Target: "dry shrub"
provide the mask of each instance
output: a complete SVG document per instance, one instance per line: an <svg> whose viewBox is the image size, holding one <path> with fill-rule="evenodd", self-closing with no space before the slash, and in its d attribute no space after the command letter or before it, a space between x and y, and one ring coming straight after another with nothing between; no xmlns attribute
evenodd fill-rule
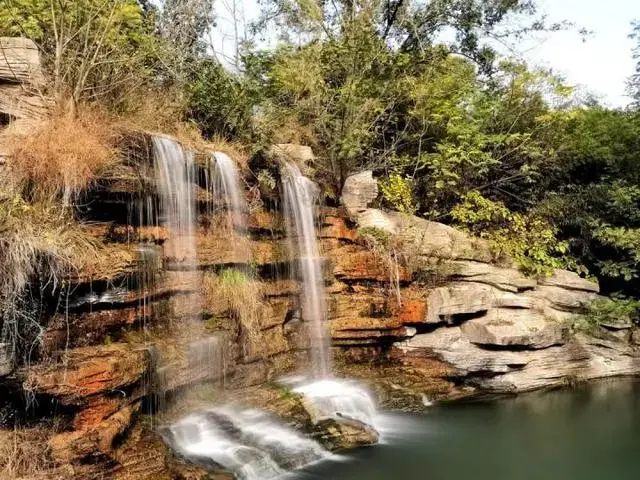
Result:
<svg viewBox="0 0 640 480"><path fill-rule="evenodd" d="M0 430L0 478L8 480L13 479L36 479L46 472L51 471L52 466L48 458L48 447L47 443L50 433L46 428L30 428L28 429Z"/></svg>
<svg viewBox="0 0 640 480"><path fill-rule="evenodd" d="M317 138L313 131L312 127L300 124L298 120L292 116L288 116L279 121L281 122L274 129L273 144L289 143L307 145L308 145L318 151Z"/></svg>
<svg viewBox="0 0 640 480"><path fill-rule="evenodd" d="M174 138L186 148L195 151L206 152L206 143L203 139L199 130L195 124L184 122L183 118L184 106L176 99L181 96L174 92L148 90L141 93L134 105L129 108L126 113L114 120L122 130L160 133Z"/></svg>
<svg viewBox="0 0 640 480"><path fill-rule="evenodd" d="M31 133L25 136L15 135L9 139L10 158L9 163L11 174L22 182L29 197L41 200L45 198L62 198L67 203L98 178L101 172L117 162L116 137L110 119L94 110L86 108L76 116L63 114L44 121Z"/></svg>
<svg viewBox="0 0 640 480"><path fill-rule="evenodd" d="M176 126L181 123L184 110L183 104L178 101L179 95L177 92L164 90L161 92L151 89L139 90L132 95L128 104L122 113L115 120L117 124L127 129L137 131L149 131L162 132L166 134L170 134L175 130Z"/></svg>

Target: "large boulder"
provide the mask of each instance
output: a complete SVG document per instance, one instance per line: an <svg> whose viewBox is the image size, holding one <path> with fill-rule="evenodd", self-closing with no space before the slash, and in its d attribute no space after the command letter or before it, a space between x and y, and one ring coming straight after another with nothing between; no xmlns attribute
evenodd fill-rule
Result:
<svg viewBox="0 0 640 480"><path fill-rule="evenodd" d="M463 283L456 283L436 288L428 295L427 304L426 315L424 320L426 323L437 324L445 321L449 322L459 315L470 315L485 312L493 307L494 303L494 289L488 285L477 283L461 284Z"/></svg>
<svg viewBox="0 0 640 480"><path fill-rule="evenodd" d="M468 340L474 344L492 347L511 347L517 349L539 349L565 344L569 333L567 326L553 321L547 321L543 315L532 310L516 309L493 309L481 318L471 320L462 325L462 331Z"/></svg>
<svg viewBox="0 0 640 480"><path fill-rule="evenodd" d="M0 112L14 118L21 119L25 118L32 119L46 116L51 105L50 101L41 94L43 78L38 49L34 42L25 38L14 38L0 37Z"/></svg>
<svg viewBox="0 0 640 480"><path fill-rule="evenodd" d="M350 215L357 216L357 214L366 210L370 203L378 197L378 185L376 180L374 179L371 171L365 171L350 176L346 179L342 191L341 201Z"/></svg>
<svg viewBox="0 0 640 480"><path fill-rule="evenodd" d="M412 256L420 264L426 262L426 266L432 265L433 258L455 260L469 260L481 262L492 262L494 258L488 243L484 240L473 238L461 231L441 223L429 221L418 217L396 212L389 212L388 217L397 224L398 238L402 243L406 254Z"/></svg>
<svg viewBox="0 0 640 480"><path fill-rule="evenodd" d="M19 84L24 83L37 84L42 82L43 78L38 48L32 40L21 37L0 37L0 83L14 83Z"/></svg>

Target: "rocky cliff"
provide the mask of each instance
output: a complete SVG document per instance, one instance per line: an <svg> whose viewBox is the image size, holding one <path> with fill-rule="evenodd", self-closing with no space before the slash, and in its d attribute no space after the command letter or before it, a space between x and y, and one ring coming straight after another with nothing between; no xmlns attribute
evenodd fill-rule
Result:
<svg viewBox="0 0 640 480"><path fill-rule="evenodd" d="M88 191L77 214L99 246L95 259L47 294L29 364L15 364L5 358L0 364L0 383L6 393L0 411L6 425L17 419L28 430L44 424L51 478L204 478L170 454L155 431L156 424L167 419L164 412L183 409L195 385L207 386L205 401L241 401L266 407L336 449L374 441L369 433L331 424L319 431L297 400L271 383L286 373L301 371L307 360L308 341L299 300L299 277L292 261L275 191L259 196L255 178L245 171L253 197L245 235L233 237L222 204L206 190L205 151L195 155L200 170L191 186L200 206L196 233L197 269L170 255L173 238L145 208L157 201L150 155L150 137L147 133L129 132L123 136L123 162L118 178L103 178ZM638 337L631 324L606 325L597 337L573 332L572 325L587 303L598 297L598 285L570 272L558 270L546 279L526 278L509 258L497 258L486 243L443 224L370 207L379 194L371 172L362 172L347 179L340 207L322 208L318 220L330 333L338 372L368 382L384 408L422 410L433 400L445 400L478 394L512 393L571 384L578 381L640 373L640 352L632 340ZM37 85L37 59L31 45L0 42L10 54L9 69L0 62L0 90ZM276 165L280 158L303 163L313 158L309 148L279 144L265 156ZM7 104L0 94L0 110L13 119L38 116L43 103L34 110L17 95Z"/></svg>

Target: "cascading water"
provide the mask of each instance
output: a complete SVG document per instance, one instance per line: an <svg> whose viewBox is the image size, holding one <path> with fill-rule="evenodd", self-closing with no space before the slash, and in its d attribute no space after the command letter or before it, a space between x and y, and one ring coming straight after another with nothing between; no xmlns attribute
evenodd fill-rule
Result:
<svg viewBox="0 0 640 480"><path fill-rule="evenodd" d="M190 337L196 339L189 344L187 354L189 368L197 378L221 375L224 363L221 341L216 335L203 338L204 332L198 317L201 310L201 301L199 293L202 285L202 276L198 269L198 262L196 252L196 229L197 209L194 191L196 183L196 171L193 154L185 149L178 143L168 138L156 136L152 138L157 187L159 195L159 211L160 223L170 231L170 238L164 244L164 253L180 287L191 293L181 300L189 305L180 304L179 298L174 299L174 309L187 311L187 316L180 322L184 325L188 324Z"/></svg>
<svg viewBox="0 0 640 480"><path fill-rule="evenodd" d="M240 178L236 164L228 155L222 152L213 152L210 165L211 183L211 188L214 199L223 198L226 203L230 224L237 231L242 234L246 234L246 215L248 210L245 196L241 193Z"/></svg>
<svg viewBox="0 0 640 480"><path fill-rule="evenodd" d="M290 470L300 468L323 458L328 455L317 443L302 436L259 411L221 408L191 415L176 423L163 429L163 435L168 444L178 453L189 460L207 467L223 467L231 471L241 480L262 480L281 476ZM214 199L224 201L228 212L230 223L236 233L246 234L247 207L240 185L240 179L235 163L224 153L216 153L212 155L210 188ZM192 343L189 350L189 367L216 359L223 362L224 358L221 344L210 339L203 339Z"/></svg>
<svg viewBox="0 0 640 480"><path fill-rule="evenodd" d="M194 269L197 265L195 235L196 206L193 191L193 187L195 179L195 167L192 153L185 150L176 142L167 138L156 136L152 138L154 155L157 187L160 195L160 205L161 223L171 231L172 238L168 241L165 253L167 257L177 264L180 270Z"/></svg>
<svg viewBox="0 0 640 480"><path fill-rule="evenodd" d="M358 421L371 426L375 424L377 413L375 402L369 392L356 382L336 379L322 379L309 383L301 384L292 390L303 396L313 403L320 417L333 418L347 418Z"/></svg>
<svg viewBox="0 0 640 480"><path fill-rule="evenodd" d="M302 175L298 167L292 164L285 164L283 175L284 205L288 231L292 249L296 254L302 280L302 312L304 320L307 324L310 339L312 368L315 380L309 383L294 382L294 390L312 402L321 417L343 418L345 417L374 426L376 413L375 403L368 391L355 382L330 378L331 358L330 341L326 326L326 308L321 258L319 254L315 224L316 213L319 197L319 187L309 179Z"/></svg>
<svg viewBox="0 0 640 480"><path fill-rule="evenodd" d="M288 236L291 240L293 249L297 257L302 283L301 301L302 305L302 314L307 326L310 341L312 369L315 377L322 378L328 376L331 366L330 345L325 323L326 308L324 294L324 283L322 273L322 260L319 254L315 224L316 210L319 198L319 187L313 182L302 174L297 166L288 163L284 165L283 182L285 216L287 223Z"/></svg>
<svg viewBox="0 0 640 480"><path fill-rule="evenodd" d="M173 425L164 429L163 436L173 449L188 460L210 467L221 466L231 471L241 480L263 480L283 476L287 471L300 468L327 457L328 453L315 442L302 436L295 431L279 423L264 413L254 410L240 410L228 408L220 408L192 415Z"/></svg>

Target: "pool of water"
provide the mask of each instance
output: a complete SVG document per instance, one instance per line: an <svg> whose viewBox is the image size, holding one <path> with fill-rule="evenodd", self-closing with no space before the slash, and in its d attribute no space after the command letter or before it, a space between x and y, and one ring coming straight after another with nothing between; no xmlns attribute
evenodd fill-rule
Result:
<svg viewBox="0 0 640 480"><path fill-rule="evenodd" d="M383 441L381 445L358 450L314 466L295 476L300 479L365 480L402 480L406 479L445 480L534 480L601 480L640 480L640 381L616 381L601 383L584 388L527 395L494 401L435 406L425 415L385 415L380 419Z"/></svg>

